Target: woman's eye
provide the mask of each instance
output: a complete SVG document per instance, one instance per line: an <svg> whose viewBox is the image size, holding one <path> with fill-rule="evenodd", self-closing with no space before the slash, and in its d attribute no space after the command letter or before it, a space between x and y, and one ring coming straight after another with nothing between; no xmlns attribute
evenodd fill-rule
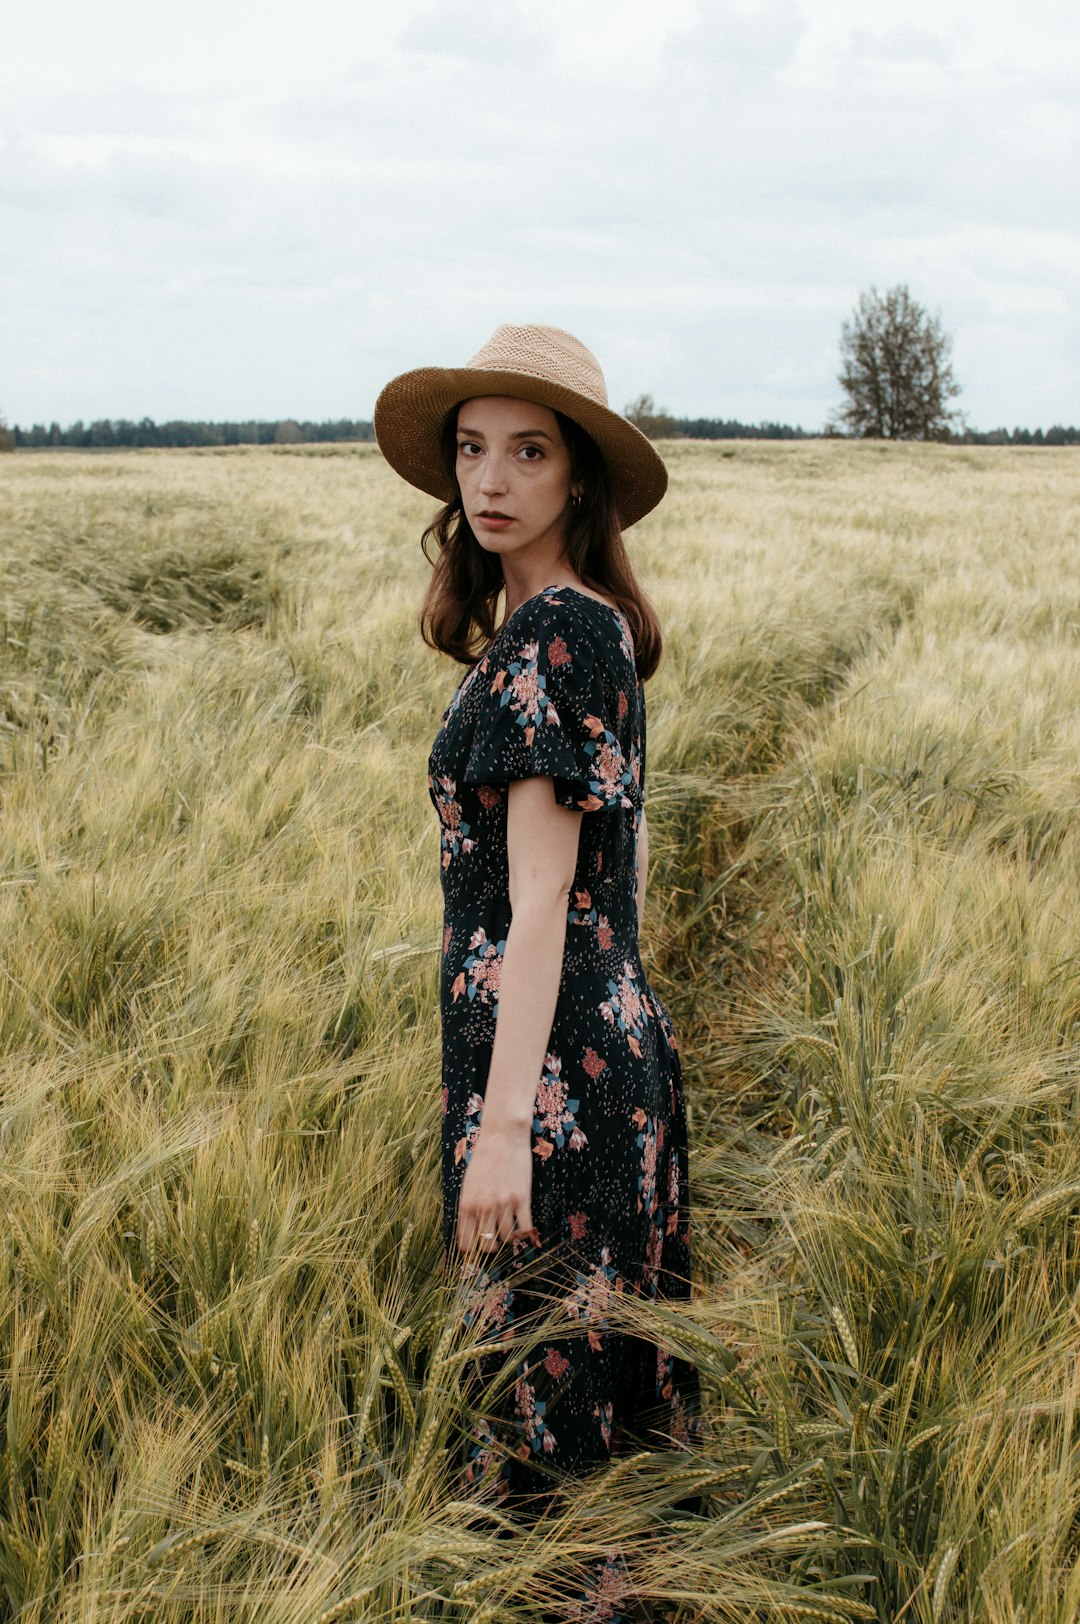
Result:
<svg viewBox="0 0 1080 1624"><path fill-rule="evenodd" d="M521 453L524 460L537 460L542 457L543 453L540 447L533 445L526 445L521 448Z"/></svg>
<svg viewBox="0 0 1080 1624"><path fill-rule="evenodd" d="M474 442L469 441L465 442L459 442L458 447L459 454L471 455L480 451L480 447Z"/></svg>

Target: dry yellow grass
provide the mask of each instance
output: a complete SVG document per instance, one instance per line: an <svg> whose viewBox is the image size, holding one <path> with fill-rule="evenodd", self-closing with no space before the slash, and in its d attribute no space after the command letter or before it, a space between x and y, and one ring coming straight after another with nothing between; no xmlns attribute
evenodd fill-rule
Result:
<svg viewBox="0 0 1080 1624"><path fill-rule="evenodd" d="M1075 452L823 443L670 445L671 496L630 540L666 630L667 657L648 690L651 875L645 962L676 1019L691 1099L700 1282L692 1317L666 1327L700 1363L710 1396L711 1432L700 1454L635 1456L598 1475L550 1526L499 1532L491 1509L458 1498L450 1474L468 1337L437 1271L437 835L425 790L425 756L456 673L416 636L427 501L395 480L372 447L12 457L0 465L0 1522L0 1613L33 1622L535 1619L611 1548L623 1550L635 1584L682 1620L813 1617L1065 1622L1080 1612L1077 1344L1080 1067L1080 461ZM706 1497L701 1519L675 1509L691 1490ZM663 1311L627 1302L647 1328Z"/></svg>

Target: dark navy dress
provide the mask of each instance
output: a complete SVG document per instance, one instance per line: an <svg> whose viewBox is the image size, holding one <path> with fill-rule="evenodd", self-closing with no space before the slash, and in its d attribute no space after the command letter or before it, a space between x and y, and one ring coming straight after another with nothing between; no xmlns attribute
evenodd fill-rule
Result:
<svg viewBox="0 0 1080 1624"><path fill-rule="evenodd" d="M525 1239L463 1265L468 1282L468 1314L498 1335L542 1301L558 1301L580 1334L547 1339L522 1364L501 1412L485 1417L469 1447L468 1479L524 1502L550 1484L550 1472L577 1474L605 1460L621 1438L686 1442L697 1427L697 1377L694 1368L660 1348L609 1328L607 1312L615 1292L683 1299L690 1294L690 1228L685 1115L678 1048L667 1010L647 982L639 954L636 898L637 838L645 796L645 692L635 670L629 626L622 612L574 588L550 586L518 607L456 689L431 749L428 787L440 820L444 923L441 961L443 1242L446 1267L462 1264L455 1238L461 1180L480 1126L498 1009L500 975L511 918L506 825L509 781L548 775L558 805L582 811L576 874L567 899L567 932L557 1003L535 1098L531 1208L540 1246Z"/></svg>

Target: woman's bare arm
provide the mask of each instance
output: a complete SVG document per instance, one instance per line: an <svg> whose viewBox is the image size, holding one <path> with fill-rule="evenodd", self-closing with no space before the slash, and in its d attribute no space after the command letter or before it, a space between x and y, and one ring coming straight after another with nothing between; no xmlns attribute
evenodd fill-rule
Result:
<svg viewBox="0 0 1080 1624"><path fill-rule="evenodd" d="M555 1014L566 937L568 898L575 874L581 814L561 807L554 801L550 777L511 781L508 794L507 839L512 919L503 956L495 1034L480 1130L463 1178L458 1219L458 1248L492 1251L515 1231L531 1230L532 1126L536 1093Z"/></svg>
<svg viewBox="0 0 1080 1624"><path fill-rule="evenodd" d="M649 848L648 831L645 811L642 807L637 844L637 858L636 895L639 935L642 928L645 902Z"/></svg>

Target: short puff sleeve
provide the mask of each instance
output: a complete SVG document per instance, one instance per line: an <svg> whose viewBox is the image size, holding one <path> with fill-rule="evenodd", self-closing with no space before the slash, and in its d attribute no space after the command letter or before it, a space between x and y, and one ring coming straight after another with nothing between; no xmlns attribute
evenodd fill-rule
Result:
<svg viewBox="0 0 1080 1624"><path fill-rule="evenodd" d="M568 809L588 812L641 806L640 787L615 733L605 688L605 667L588 626L566 615L563 606L550 604L541 597L527 605L502 630L489 652L486 673L477 673L482 686L473 734L462 779L468 785L499 784L539 775L552 778L555 802Z"/></svg>

